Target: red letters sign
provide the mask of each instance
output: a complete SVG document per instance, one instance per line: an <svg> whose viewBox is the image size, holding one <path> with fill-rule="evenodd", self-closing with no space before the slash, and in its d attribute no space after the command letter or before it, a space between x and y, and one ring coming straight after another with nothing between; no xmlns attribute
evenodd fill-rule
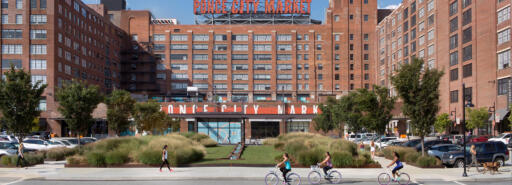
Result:
<svg viewBox="0 0 512 185"><path fill-rule="evenodd" d="M308 115L315 115L320 113L320 109L318 105L314 104L289 104L285 105L279 104L263 104L265 103L239 104L231 103L223 104L195 103L161 103L161 111L162 111L170 115L187 115L199 113L240 113L250 115L301 115L299 114Z"/></svg>
<svg viewBox="0 0 512 185"><path fill-rule="evenodd" d="M194 13L197 14L244 14L258 13L273 14L311 14L311 6L312 0L194 0ZM262 6L265 10L261 10Z"/></svg>

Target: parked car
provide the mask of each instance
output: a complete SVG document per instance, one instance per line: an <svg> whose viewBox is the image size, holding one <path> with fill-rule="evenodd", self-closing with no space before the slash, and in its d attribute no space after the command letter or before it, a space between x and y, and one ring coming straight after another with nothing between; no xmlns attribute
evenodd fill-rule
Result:
<svg viewBox="0 0 512 185"><path fill-rule="evenodd" d="M0 142L0 158L5 155L6 156L12 156L16 155L17 151L17 148L15 144L11 142L2 142L4 141Z"/></svg>
<svg viewBox="0 0 512 185"><path fill-rule="evenodd" d="M490 139L488 140L490 141L499 141L505 143L503 144L508 144L512 137L512 133L503 133L498 136Z"/></svg>
<svg viewBox="0 0 512 185"><path fill-rule="evenodd" d="M428 140L430 141L425 141L424 143L424 147L426 151L431 147L435 145L442 144L451 144L451 142L447 140ZM415 148L418 152L422 150L421 146L421 142L419 142L415 147Z"/></svg>
<svg viewBox="0 0 512 185"><path fill-rule="evenodd" d="M449 140L451 140L453 144L460 144L458 145L462 144L463 135L453 135L451 139Z"/></svg>
<svg viewBox="0 0 512 185"><path fill-rule="evenodd" d="M486 142L490 139L489 138L488 136L474 136L468 141L472 143L477 142Z"/></svg>
<svg viewBox="0 0 512 185"><path fill-rule="evenodd" d="M396 140L398 138L396 137L383 137L385 138L381 138L375 142L376 145L380 147L387 147L388 145L388 143L387 142L392 140Z"/></svg>
<svg viewBox="0 0 512 185"><path fill-rule="evenodd" d="M470 143L465 146L466 150L454 151L443 154L442 161L444 165L457 167L459 168L464 166L464 152L466 152L466 164L471 164L471 158L470 149L471 145L475 145L477 153L477 157L478 163L489 162L498 162L502 167L505 161L509 160L509 151L505 145L501 142L490 141L492 142L486 142Z"/></svg>
<svg viewBox="0 0 512 185"><path fill-rule="evenodd" d="M354 141L358 139L362 139L363 138L363 134L350 134L348 140L350 141Z"/></svg>
<svg viewBox="0 0 512 185"><path fill-rule="evenodd" d="M73 148L77 146L77 145L72 144L64 139L57 138L53 138L48 141L55 143L60 144L67 148Z"/></svg>
<svg viewBox="0 0 512 185"><path fill-rule="evenodd" d="M0 135L0 138L2 138L6 140L6 141L13 142L19 142L17 138L15 136L9 135Z"/></svg>
<svg viewBox="0 0 512 185"><path fill-rule="evenodd" d="M509 141L507 147L512 150L512 139L509 139Z"/></svg>
<svg viewBox="0 0 512 185"><path fill-rule="evenodd" d="M66 146L58 143L50 142L39 139L25 139L23 142L25 148L39 151L41 150L45 150L53 148L61 147L65 147Z"/></svg>
<svg viewBox="0 0 512 185"><path fill-rule="evenodd" d="M84 137L80 139L80 143L86 144L93 143L97 141L97 139L92 137Z"/></svg>
<svg viewBox="0 0 512 185"><path fill-rule="evenodd" d="M427 155L433 156L441 160L441 159L443 155L444 154L449 152L462 150L462 147L458 145L454 144L439 144L431 147L430 148L427 153L429 154Z"/></svg>
<svg viewBox="0 0 512 185"><path fill-rule="evenodd" d="M390 140L392 141L388 141L387 145L390 146L400 146L402 145L407 141L403 140Z"/></svg>
<svg viewBox="0 0 512 185"><path fill-rule="evenodd" d="M415 139L407 141L401 146L408 147L417 147L415 146L419 144L421 140L419 139Z"/></svg>

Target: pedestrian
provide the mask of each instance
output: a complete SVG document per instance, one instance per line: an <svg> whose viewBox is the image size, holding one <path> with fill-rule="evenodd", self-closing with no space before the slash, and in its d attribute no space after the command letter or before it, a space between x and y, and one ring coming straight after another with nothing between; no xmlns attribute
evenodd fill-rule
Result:
<svg viewBox="0 0 512 185"><path fill-rule="evenodd" d="M365 147L363 143L364 142L360 142L360 146L359 144L360 148L361 149L359 150L364 151Z"/></svg>
<svg viewBox="0 0 512 185"><path fill-rule="evenodd" d="M26 161L25 161L23 153L24 149L23 141L20 141L18 149L18 156L17 160L16 167L18 167L18 164L22 169L25 162L26 164Z"/></svg>
<svg viewBox="0 0 512 185"><path fill-rule="evenodd" d="M370 147L371 155L371 156L373 160L375 156L375 145L374 141L371 141Z"/></svg>
<svg viewBox="0 0 512 185"><path fill-rule="evenodd" d="M470 168L471 170L471 168L474 164L477 170L478 171L479 171L478 168L478 164L479 166L477 159L476 154L477 156L477 153L475 145L471 145L470 151L471 157L471 162L468 168L468 172Z"/></svg>
<svg viewBox="0 0 512 185"><path fill-rule="evenodd" d="M166 164L170 172L172 172L174 171L170 168L168 160L168 154L167 147L169 146L165 145L163 148L162 153L162 163L160 167L160 172L162 172L162 168L164 164Z"/></svg>

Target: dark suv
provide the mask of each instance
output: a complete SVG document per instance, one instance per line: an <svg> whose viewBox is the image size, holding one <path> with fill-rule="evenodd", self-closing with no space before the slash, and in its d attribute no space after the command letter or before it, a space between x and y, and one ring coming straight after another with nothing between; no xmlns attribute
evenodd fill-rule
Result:
<svg viewBox="0 0 512 185"><path fill-rule="evenodd" d="M425 152L426 151L428 151L432 146L440 144L452 144L452 142L448 140L431 140L427 141L424 141ZM415 146L415 148L418 152L421 151L421 142Z"/></svg>
<svg viewBox="0 0 512 185"><path fill-rule="evenodd" d="M506 146L501 142L481 142L477 143L470 143L466 145L466 164L471 164L470 146L475 145L477 153L477 157L478 163L489 162L498 162L502 167L509 158L509 152ZM463 167L464 163L464 153L461 149L460 151L456 151L445 153L442 157L442 161L446 166Z"/></svg>

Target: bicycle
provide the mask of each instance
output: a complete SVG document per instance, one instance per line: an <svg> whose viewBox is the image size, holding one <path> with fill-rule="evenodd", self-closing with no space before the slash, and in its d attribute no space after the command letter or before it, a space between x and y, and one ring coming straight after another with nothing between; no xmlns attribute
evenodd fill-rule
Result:
<svg viewBox="0 0 512 185"><path fill-rule="evenodd" d="M381 185L388 185L391 183L391 179L392 173L389 169L390 168L386 168L387 171L378 175L378 183ZM398 176L394 182L396 182L400 185L408 185L410 182L410 176L406 173L401 173L399 169L397 172Z"/></svg>
<svg viewBox="0 0 512 185"><path fill-rule="evenodd" d="M277 166L274 169L270 170L270 171L265 177L265 181L266 185L276 185L280 182L284 182L284 179L280 178L282 177L282 173ZM300 177L298 174L291 172L290 171L287 175L287 180L288 180L287 184L292 185L300 185L301 181Z"/></svg>
<svg viewBox="0 0 512 185"><path fill-rule="evenodd" d="M319 170L321 169L318 164L316 165L312 165L311 167L311 171L308 175L308 181L312 184L320 184L320 183L322 176L323 171ZM329 174L324 178L332 184L337 184L341 182L342 178L342 174L336 170L330 169L327 174Z"/></svg>

